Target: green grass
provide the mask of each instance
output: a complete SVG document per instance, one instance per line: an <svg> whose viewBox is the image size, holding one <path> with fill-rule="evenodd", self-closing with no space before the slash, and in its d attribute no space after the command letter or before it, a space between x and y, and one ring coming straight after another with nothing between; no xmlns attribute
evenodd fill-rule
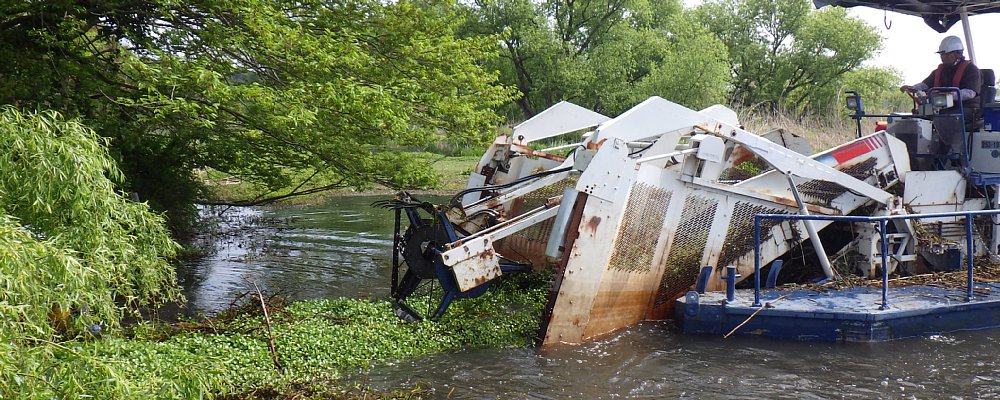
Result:
<svg viewBox="0 0 1000 400"><path fill-rule="evenodd" d="M791 111L773 111L766 109L738 108L739 119L748 131L758 134L763 135L774 129L783 129L788 132L806 139L812 146L814 152L823 151L847 142L856 138L856 127L852 121L842 118L830 118L825 120L817 118L796 118ZM868 130L864 133L872 133L871 125L872 121L865 121L863 128Z"/></svg>
<svg viewBox="0 0 1000 400"><path fill-rule="evenodd" d="M481 156L462 155L450 156L431 153L416 153L417 157L430 166L438 178L438 185L418 188L406 188L410 193L420 193L451 194L466 188L469 173L473 171ZM204 170L199 172L199 176L217 201L228 202L287 194L295 185L266 193L260 186L214 170ZM334 189L318 193L290 198L282 201L292 204L305 204L315 202L329 196L340 196L362 194L384 194L396 192L396 189L376 185L364 190L349 187ZM335 182L319 179L304 188L325 186ZM304 172L297 175L293 181L297 183L311 174Z"/></svg>
<svg viewBox="0 0 1000 400"><path fill-rule="evenodd" d="M465 189L468 181L469 175L474 169L482 156L467 156L443 157L439 156L429 160L435 171L440 179L440 185L434 191L447 194L451 194L461 190Z"/></svg>

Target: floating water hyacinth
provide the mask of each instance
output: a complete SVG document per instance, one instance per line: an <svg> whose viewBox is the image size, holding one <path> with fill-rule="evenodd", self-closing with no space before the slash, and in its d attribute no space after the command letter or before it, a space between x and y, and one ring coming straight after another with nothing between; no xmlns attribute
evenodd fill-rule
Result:
<svg viewBox="0 0 1000 400"><path fill-rule="evenodd" d="M274 366L268 347L268 334L263 315L248 304L239 313L223 314L215 320L182 322L170 326L147 322L131 327L128 337L105 335L96 340L41 344L21 349L21 358L9 361L18 372L5 375L0 385L0 398L38 398L92 396L100 398L192 398L225 395L242 396L262 390L281 393L315 384L329 390L341 376L374 365L448 350L531 346L548 289L548 277L524 275L502 280L494 290L479 298L457 302L440 322L429 321L403 322L394 315L392 304L386 300L332 299L302 301L288 304L275 297L268 304L277 356L284 368L282 373ZM11 377L26 374L36 378L15 380Z"/></svg>

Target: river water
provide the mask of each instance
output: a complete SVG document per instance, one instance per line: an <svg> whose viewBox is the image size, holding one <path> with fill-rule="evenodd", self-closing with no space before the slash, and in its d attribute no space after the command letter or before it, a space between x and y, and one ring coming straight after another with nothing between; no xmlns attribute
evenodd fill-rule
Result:
<svg viewBox="0 0 1000 400"><path fill-rule="evenodd" d="M542 350L526 349L466 350L382 364L351 378L377 388L388 389L417 386L432 390L435 397L462 399L601 399L624 398L736 399L775 398L793 399L882 398L950 399L1000 398L1000 330L959 333L876 344L788 342L750 338L690 337L674 332L669 323L648 322L589 344ZM223 214L224 226L201 237L215 251L184 266L178 273L192 312L211 314L227 307L238 295L252 289L254 282L269 292L280 292L295 298L352 297L387 298L391 265L392 212L369 207L377 197L337 197L324 204L268 209L229 209ZM203 210L208 215L216 215L220 210Z"/></svg>

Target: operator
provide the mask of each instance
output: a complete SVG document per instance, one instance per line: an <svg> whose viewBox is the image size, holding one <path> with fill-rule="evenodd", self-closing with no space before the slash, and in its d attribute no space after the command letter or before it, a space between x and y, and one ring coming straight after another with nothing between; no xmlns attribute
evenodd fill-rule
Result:
<svg viewBox="0 0 1000 400"><path fill-rule="evenodd" d="M980 107L978 93L981 89L982 81L979 68L964 57L964 47L961 39L956 36L948 36L941 41L938 52L942 63L921 82L914 85L904 85L900 87L900 91L910 93L917 91L925 91L933 87L956 87L960 89L960 95L964 112L965 123L968 131L974 130L979 115ZM957 106L941 110L940 114L958 114Z"/></svg>

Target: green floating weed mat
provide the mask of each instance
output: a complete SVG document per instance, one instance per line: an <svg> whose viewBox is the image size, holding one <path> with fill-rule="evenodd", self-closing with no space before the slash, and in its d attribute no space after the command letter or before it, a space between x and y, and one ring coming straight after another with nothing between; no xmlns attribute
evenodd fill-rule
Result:
<svg viewBox="0 0 1000 400"><path fill-rule="evenodd" d="M389 301L348 299L312 300L270 307L271 335L263 313L243 312L214 320L168 326L145 322L133 327L130 336L106 336L95 340L58 343L44 342L8 347L0 357L3 382L0 386L0 398L37 398L93 396L100 398L138 398L259 397L262 393L305 392L329 399L332 392L316 392L316 385L328 387L346 373L354 373L373 365L442 351L477 348L530 347L547 293L546 285L536 283L528 288L502 284L477 299L456 301L440 321L403 322L397 318ZM280 371L267 344L272 334ZM432 302L430 298L417 298L410 302ZM419 398L419 389L405 394ZM347 389L339 388L336 393L352 393Z"/></svg>

